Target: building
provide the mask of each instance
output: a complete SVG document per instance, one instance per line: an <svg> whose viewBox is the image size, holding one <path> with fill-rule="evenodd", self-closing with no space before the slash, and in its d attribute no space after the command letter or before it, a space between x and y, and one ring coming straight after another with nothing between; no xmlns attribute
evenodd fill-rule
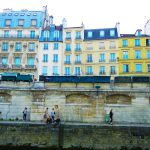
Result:
<svg viewBox="0 0 150 150"><path fill-rule="evenodd" d="M139 75L139 76L144 75L150 75L150 36L146 34L142 34L142 30L138 29L135 33L136 34L121 34L120 38L119 39L119 75L125 76Z"/></svg>
<svg viewBox="0 0 150 150"><path fill-rule="evenodd" d="M82 23L82 26L78 27L64 27L63 32L63 71L62 75L67 75L65 76L72 75L77 75L75 76L83 75L82 67L83 63L82 61L83 59L82 55L83 51L83 47L84 31L84 26Z"/></svg>
<svg viewBox="0 0 150 150"><path fill-rule="evenodd" d="M39 30L42 25L43 15L44 15L43 11L27 11L29 10L14 11L11 9L4 9L0 14L0 72L9 72L30 73L35 75L35 78L37 78L37 58L36 60L38 48Z"/></svg>
<svg viewBox="0 0 150 150"><path fill-rule="evenodd" d="M119 55L118 50L118 40L119 32L117 27L113 28L95 29L86 29L84 32L84 46L82 56L83 60L83 64L82 68L84 76L85 75L109 75L114 76L118 75L118 59Z"/></svg>
<svg viewBox="0 0 150 150"><path fill-rule="evenodd" d="M47 14L44 20L44 21L40 34L39 43L38 60L38 76L41 75L53 76L57 76L62 74L62 48L63 43L62 36L63 25L62 24L58 26L53 23L53 16L50 16Z"/></svg>

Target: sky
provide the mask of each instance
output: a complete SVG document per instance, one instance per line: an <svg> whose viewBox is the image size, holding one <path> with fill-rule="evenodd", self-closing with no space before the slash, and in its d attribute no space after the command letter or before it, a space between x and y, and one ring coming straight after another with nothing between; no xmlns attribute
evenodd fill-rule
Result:
<svg viewBox="0 0 150 150"><path fill-rule="evenodd" d="M116 23L116 22L120 22L120 33L130 33L134 34L137 29L142 29L144 32L144 26L146 22L146 21L150 19L150 0L0 0L0 12L1 12L6 8L11 8L14 10L28 9L29 10L42 10L42 6L48 5L48 9L49 15L53 15L54 19L54 23L57 25L61 24L63 18L66 18L67 22L67 26L70 27L81 26L82 21L84 24L86 29L105 28L110 28L115 27Z"/></svg>

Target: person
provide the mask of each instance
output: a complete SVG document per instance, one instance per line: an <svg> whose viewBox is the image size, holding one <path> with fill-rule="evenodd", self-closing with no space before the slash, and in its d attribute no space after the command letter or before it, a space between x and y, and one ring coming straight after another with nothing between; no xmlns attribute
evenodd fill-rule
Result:
<svg viewBox="0 0 150 150"><path fill-rule="evenodd" d="M47 123L51 123L52 121L52 119L50 115L49 114L48 107L47 107L44 114L44 121Z"/></svg>
<svg viewBox="0 0 150 150"><path fill-rule="evenodd" d="M53 107L50 115L52 119L52 122L54 122L55 118L55 112Z"/></svg>
<svg viewBox="0 0 150 150"><path fill-rule="evenodd" d="M112 126L113 120L113 113L111 108L109 115L109 122Z"/></svg>
<svg viewBox="0 0 150 150"><path fill-rule="evenodd" d="M23 120L26 121L27 113L27 107L25 107L23 111Z"/></svg>

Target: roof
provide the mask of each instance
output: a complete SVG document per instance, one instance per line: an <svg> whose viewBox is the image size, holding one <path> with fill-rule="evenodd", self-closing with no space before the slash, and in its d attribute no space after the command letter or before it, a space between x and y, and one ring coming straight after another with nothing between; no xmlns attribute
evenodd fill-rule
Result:
<svg viewBox="0 0 150 150"><path fill-rule="evenodd" d="M120 34L120 38L127 37L127 38L130 37L150 37L150 36L143 34L139 35L141 36L137 36L134 34Z"/></svg>
<svg viewBox="0 0 150 150"><path fill-rule="evenodd" d="M84 32L84 40L97 40L110 39L114 39L118 38L117 28L104 28L102 29L86 29ZM110 33L113 29L114 33L114 36L110 36ZM92 37L88 37L88 32L92 32ZM104 32L104 36L100 36L100 32L103 31Z"/></svg>

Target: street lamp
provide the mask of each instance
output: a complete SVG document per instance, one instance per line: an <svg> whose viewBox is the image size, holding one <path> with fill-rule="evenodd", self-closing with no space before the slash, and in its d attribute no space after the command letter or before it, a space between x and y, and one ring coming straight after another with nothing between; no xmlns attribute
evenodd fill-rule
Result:
<svg viewBox="0 0 150 150"><path fill-rule="evenodd" d="M97 123L99 122L99 118L98 120L100 114L99 113L99 102L98 104L99 97L99 93L100 85L96 85L95 87L97 91L96 92L97 97L96 104L96 113Z"/></svg>

